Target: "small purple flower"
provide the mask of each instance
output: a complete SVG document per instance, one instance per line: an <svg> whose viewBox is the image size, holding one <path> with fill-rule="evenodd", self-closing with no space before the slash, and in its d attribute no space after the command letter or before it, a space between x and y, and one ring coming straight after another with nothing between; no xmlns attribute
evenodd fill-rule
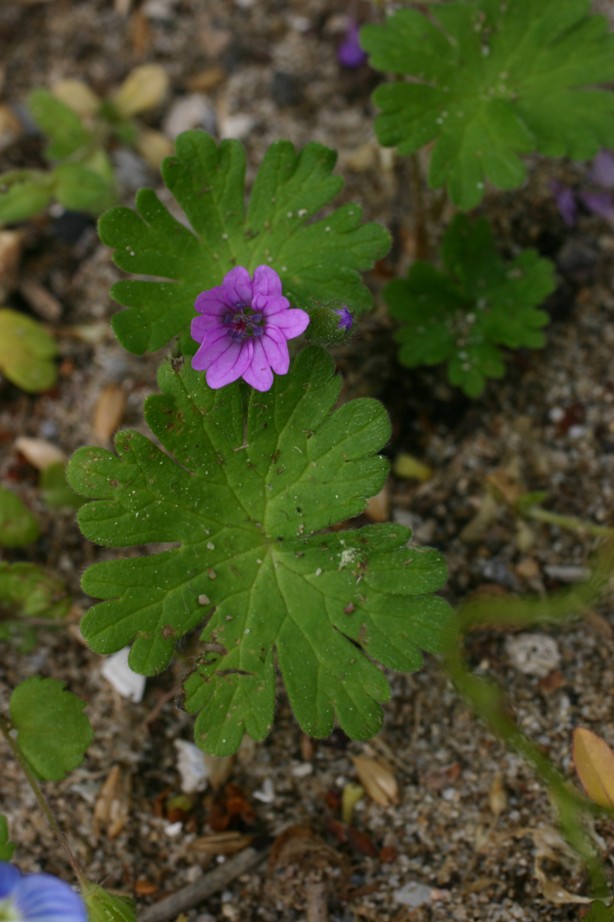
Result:
<svg viewBox="0 0 614 922"><path fill-rule="evenodd" d="M367 55L360 46L359 39L359 26L354 20L350 20L343 39L337 50L337 58L342 67L350 69L359 69L367 60Z"/></svg>
<svg viewBox="0 0 614 922"><path fill-rule="evenodd" d="M353 325L353 317L351 313L347 307L343 307L334 311L340 318L338 322L338 328L346 331L350 331Z"/></svg>
<svg viewBox="0 0 614 922"><path fill-rule="evenodd" d="M24 875L12 864L0 861L0 919L6 919L10 922L87 922L87 910L81 897L65 882L48 874L36 874Z"/></svg>
<svg viewBox="0 0 614 922"><path fill-rule="evenodd" d="M587 209L591 212L607 220L612 220L614 217L614 201L612 195L608 192L594 192L586 191L579 194L579 198Z"/></svg>
<svg viewBox="0 0 614 922"><path fill-rule="evenodd" d="M554 195L559 213L568 227L572 227L575 225L577 216L577 205L574 191L569 187L555 180L551 184L551 189Z"/></svg>
<svg viewBox="0 0 614 922"><path fill-rule="evenodd" d="M603 150L594 158L589 176L589 178L592 182L604 189L610 190L614 189L614 154L609 151Z"/></svg>
<svg viewBox="0 0 614 922"><path fill-rule="evenodd" d="M256 268L252 278L244 267L237 266L226 275L222 284L198 295L194 307L200 315L191 322L191 337L201 345L192 359L192 366L195 370L206 371L207 384L215 390L241 378L258 391L269 391L273 382L273 372L280 375L286 374L289 367L289 355L287 341L302 334L309 324L309 315L301 309L290 309L289 302L282 294L281 281L275 270L263 265Z"/></svg>

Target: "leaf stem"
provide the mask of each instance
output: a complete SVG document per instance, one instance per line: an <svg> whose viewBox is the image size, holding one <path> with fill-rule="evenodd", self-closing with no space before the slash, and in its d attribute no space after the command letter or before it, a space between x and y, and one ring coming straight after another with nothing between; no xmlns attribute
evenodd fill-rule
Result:
<svg viewBox="0 0 614 922"><path fill-rule="evenodd" d="M12 735L10 722L0 714L0 730L13 754L23 771L39 806L45 816L50 827L57 839L82 889L86 887L89 883L71 848L66 836L60 827L48 803L37 779L27 760L23 755Z"/></svg>
<svg viewBox="0 0 614 922"><path fill-rule="evenodd" d="M457 690L475 712L503 742L520 755L533 769L545 786L557 812L560 826L567 841L585 864L590 880L594 898L608 895L608 883L603 865L589 835L583 827L583 814L596 814L601 815L602 811L574 788L552 762L520 729L505 701L502 690L496 683L475 677L465 665L459 644L457 649L449 649L444 658L444 668Z"/></svg>

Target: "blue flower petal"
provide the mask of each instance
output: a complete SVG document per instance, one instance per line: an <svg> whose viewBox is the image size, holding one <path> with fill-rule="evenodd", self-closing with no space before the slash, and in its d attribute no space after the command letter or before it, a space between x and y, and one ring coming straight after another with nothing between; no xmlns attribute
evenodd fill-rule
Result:
<svg viewBox="0 0 614 922"><path fill-rule="evenodd" d="M80 896L74 892L68 884L50 875L44 874L34 874L21 878L13 892L13 899L16 907L22 915L24 922L87 922L87 911L84 903Z"/></svg>
<svg viewBox="0 0 614 922"><path fill-rule="evenodd" d="M0 900L11 894L21 879L22 875L18 868L7 862L0 862Z"/></svg>

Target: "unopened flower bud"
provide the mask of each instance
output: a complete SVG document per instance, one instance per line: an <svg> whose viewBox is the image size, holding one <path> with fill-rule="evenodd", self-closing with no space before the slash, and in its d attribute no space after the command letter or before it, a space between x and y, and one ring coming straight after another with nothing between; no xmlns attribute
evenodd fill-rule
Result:
<svg viewBox="0 0 614 922"><path fill-rule="evenodd" d="M353 327L353 316L348 307L337 303L326 305L318 304L307 306L311 321L307 335L310 341L322 345L331 345L344 341Z"/></svg>

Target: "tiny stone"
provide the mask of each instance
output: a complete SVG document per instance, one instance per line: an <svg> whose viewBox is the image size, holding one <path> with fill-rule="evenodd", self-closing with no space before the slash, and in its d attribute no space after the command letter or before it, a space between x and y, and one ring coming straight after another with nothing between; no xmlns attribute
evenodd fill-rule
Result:
<svg viewBox="0 0 614 922"><path fill-rule="evenodd" d="M432 900L431 891L431 887L414 881L410 881L394 893L394 898L395 902L414 908L430 903Z"/></svg>
<svg viewBox="0 0 614 922"><path fill-rule="evenodd" d="M505 644L506 652L514 668L526 675L531 675L542 678L560 666L561 658L557 643L553 638L547 635L526 633L512 637L508 637Z"/></svg>

